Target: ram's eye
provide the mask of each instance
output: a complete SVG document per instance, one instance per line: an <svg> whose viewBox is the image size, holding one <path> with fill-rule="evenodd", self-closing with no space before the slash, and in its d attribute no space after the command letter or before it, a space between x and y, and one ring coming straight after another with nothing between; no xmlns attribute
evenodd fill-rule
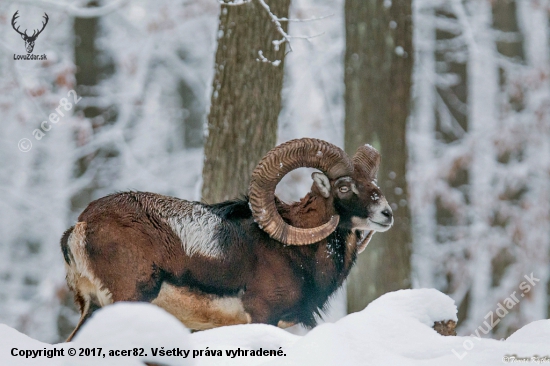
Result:
<svg viewBox="0 0 550 366"><path fill-rule="evenodd" d="M345 186L343 186L339 188L339 190L341 193L345 193L349 192L349 187Z"/></svg>

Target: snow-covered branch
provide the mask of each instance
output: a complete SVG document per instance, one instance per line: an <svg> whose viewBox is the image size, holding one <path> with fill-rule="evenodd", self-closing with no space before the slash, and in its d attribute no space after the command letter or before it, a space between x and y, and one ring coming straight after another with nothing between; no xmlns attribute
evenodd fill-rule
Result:
<svg viewBox="0 0 550 366"><path fill-rule="evenodd" d="M265 9L269 17L276 28L278 33L282 36L283 40L288 44L290 52L291 51L292 51L290 40L291 37L285 32L280 22L280 20L276 15L272 13L270 8L266 3L264 0L257 0L260 5Z"/></svg>

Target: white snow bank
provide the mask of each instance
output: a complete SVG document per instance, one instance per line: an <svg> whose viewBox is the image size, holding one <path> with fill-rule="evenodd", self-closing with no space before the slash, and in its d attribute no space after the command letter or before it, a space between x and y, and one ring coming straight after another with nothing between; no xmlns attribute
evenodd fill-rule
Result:
<svg viewBox="0 0 550 366"><path fill-rule="evenodd" d="M543 339L550 340L550 320L540 320L531 323L518 330L510 336L507 340L507 342L528 343L536 343ZM550 352L550 342L548 351Z"/></svg>
<svg viewBox="0 0 550 366"><path fill-rule="evenodd" d="M122 356L106 359L103 364L116 366L122 365L125 360L124 365L132 365L143 366L143 361L160 363L172 366L184 366L194 364L193 359L180 357L152 355L151 348L155 348L167 350L177 348L191 350L190 331L172 316L162 309L147 303L127 303L121 302L99 310L93 316L90 320L74 338L75 347L81 347L110 349L129 350L144 348L143 352L136 350L138 354L147 354L147 356ZM97 357L86 357L79 365L97 366ZM74 360L68 357L64 357L65 365L70 366L75 365Z"/></svg>
<svg viewBox="0 0 550 366"><path fill-rule="evenodd" d="M167 350L176 348L192 350L189 330L173 317L162 309L147 303L125 303L121 302L98 310L79 332L72 342L52 345L34 340L5 325L0 324L0 366L28 366L26 365L54 366L144 366L144 361L155 362L168 366L184 366L197 364L191 357L187 358L168 356L153 356L150 348L157 348ZM41 355L35 358L22 356L12 356L12 348L17 348L16 353L22 351L63 349L63 356L48 358ZM106 354L105 358L96 356L79 357L80 349L94 349L97 353L99 348ZM109 350L127 350L131 356L108 357ZM134 347L137 354L143 353L138 348L144 348L143 354L148 356L133 356ZM76 356L68 356L70 347L77 351Z"/></svg>
<svg viewBox="0 0 550 366"><path fill-rule="evenodd" d="M543 320L532 323L517 331L506 342L474 337L444 337L436 333L432 328L434 322L444 320L456 320L456 308L452 299L436 290L430 289L413 290L404 290L386 294L372 303L363 311L349 315L333 324L326 323L317 327L304 336L297 336L272 326L257 324L226 327L191 334L175 319L161 309L148 304L120 303L104 308L97 312L83 328L74 341L68 344L49 345L38 342L6 326L0 326L0 365L75 365L143 365L142 361L155 361L167 366L178 365L348 365L503 365L503 356L515 354L520 357L550 356L550 320ZM70 357L66 355L69 347L80 348L100 348L104 350L143 348L147 356L91 357ZM13 347L20 349L64 349L65 357L26 359L22 357L13 357L10 353ZM153 357L151 349L161 347L168 351L174 348L189 351L188 358L160 356ZM272 350L280 352L281 356L250 356L251 351L256 351L268 352ZM248 356L227 356L227 350L247 352ZM193 353L198 354L202 351L203 355L193 358ZM481 325L485 319L479 319Z"/></svg>
<svg viewBox="0 0 550 366"><path fill-rule="evenodd" d="M32 349L37 350L47 348L54 348L49 344L40 342L31 338L4 324L0 324L0 365L18 366L37 365L59 365L59 363L53 363L48 360L40 359L27 359L23 357L14 357L10 355L13 348L17 348L16 352L20 349Z"/></svg>

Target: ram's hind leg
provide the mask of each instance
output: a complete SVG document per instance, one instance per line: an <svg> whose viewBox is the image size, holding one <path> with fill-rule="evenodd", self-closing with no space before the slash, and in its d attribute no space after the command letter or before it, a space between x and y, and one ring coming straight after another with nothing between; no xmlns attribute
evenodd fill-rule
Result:
<svg viewBox="0 0 550 366"><path fill-rule="evenodd" d="M90 299L86 300L78 295L74 296L78 299L74 300L80 304L81 304L81 316L79 321L72 333L69 336L65 342L70 342L85 322L89 319L93 312L100 308L100 306L96 304L92 301Z"/></svg>
<svg viewBox="0 0 550 366"><path fill-rule="evenodd" d="M241 299L237 296L228 297L224 297L208 294L182 287L177 287L164 282L157 297L152 303L164 309L173 315L178 319L187 327L193 330L204 330L226 325L246 324L251 323L251 317L244 309Z"/></svg>
<svg viewBox="0 0 550 366"><path fill-rule="evenodd" d="M88 278L79 276L77 276L76 280L71 281L72 286L71 287L75 294L75 303L77 303L79 307L81 315L79 322L71 334L67 339L67 342L71 341L82 326L91 316L93 312L109 303L102 303L98 298L98 294L105 293L106 290L98 290Z"/></svg>

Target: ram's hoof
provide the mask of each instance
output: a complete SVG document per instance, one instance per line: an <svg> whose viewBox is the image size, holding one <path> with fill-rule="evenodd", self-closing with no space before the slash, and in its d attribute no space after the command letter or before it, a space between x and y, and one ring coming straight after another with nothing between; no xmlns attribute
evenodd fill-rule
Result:
<svg viewBox="0 0 550 366"><path fill-rule="evenodd" d="M280 328L284 329L295 325L297 323L289 322L288 322L280 320L277 325Z"/></svg>

